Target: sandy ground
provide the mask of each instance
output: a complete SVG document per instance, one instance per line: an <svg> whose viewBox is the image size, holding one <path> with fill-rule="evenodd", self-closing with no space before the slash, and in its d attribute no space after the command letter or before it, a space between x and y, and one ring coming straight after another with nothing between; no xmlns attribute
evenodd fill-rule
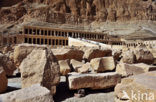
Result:
<svg viewBox="0 0 156 102"><path fill-rule="evenodd" d="M93 90L87 89L85 90L86 94L85 97L77 98L79 97L74 97L74 93L78 92L76 91L78 90L69 90L68 88L68 84L66 83L66 79L65 77L61 77L60 83L57 87L57 91L55 96L54 94L54 101L57 102L114 102L114 96L113 87L112 89L102 90ZM9 92L17 90L21 88L21 78L19 77L10 77L12 78L8 78L8 87L7 92Z"/></svg>

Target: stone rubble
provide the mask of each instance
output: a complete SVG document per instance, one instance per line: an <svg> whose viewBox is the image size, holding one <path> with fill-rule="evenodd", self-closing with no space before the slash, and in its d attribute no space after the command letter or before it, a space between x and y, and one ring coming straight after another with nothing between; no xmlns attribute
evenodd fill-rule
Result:
<svg viewBox="0 0 156 102"><path fill-rule="evenodd" d="M0 102L54 102L53 99L53 97L48 89L39 85L40 84L36 84L34 85L33 85L27 88L25 88L15 91L0 95Z"/></svg>
<svg viewBox="0 0 156 102"><path fill-rule="evenodd" d="M69 84L69 88L73 90L78 89L86 88L95 89L105 89L114 87L116 84L120 82L121 78L122 77L118 74L114 72L109 72L111 73L102 73L86 74L70 73L68 79Z"/></svg>
<svg viewBox="0 0 156 102"><path fill-rule="evenodd" d="M21 71L22 83L22 88L29 87L34 84L36 84L38 83L47 88L52 91L50 92L53 94L57 93L56 92L56 86L59 82L60 81L60 77L59 72L60 74L60 68L56 58L51 51L52 50L46 49L34 49L22 62L20 66Z"/></svg>
<svg viewBox="0 0 156 102"><path fill-rule="evenodd" d="M137 75L133 76L123 79L122 80L120 84L117 84L116 88L115 86L115 94L116 98L115 102L121 102L125 101L134 102L154 102L156 101L155 96L156 98L156 71L152 71L154 72L150 72Z"/></svg>
<svg viewBox="0 0 156 102"><path fill-rule="evenodd" d="M7 80L6 74L3 68L3 67L0 66L0 94L6 91L8 83L8 78Z"/></svg>

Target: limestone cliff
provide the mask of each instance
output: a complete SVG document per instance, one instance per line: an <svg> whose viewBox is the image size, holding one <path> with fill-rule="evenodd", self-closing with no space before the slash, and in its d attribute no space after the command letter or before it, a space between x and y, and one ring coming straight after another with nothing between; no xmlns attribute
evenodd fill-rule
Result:
<svg viewBox="0 0 156 102"><path fill-rule="evenodd" d="M40 21L51 22L49 23L54 22L54 23L58 22L63 23L80 23L84 22L101 21L105 22L106 21L119 21L140 20L156 20L156 1L154 0L22 0L24 1L18 0L1 0L0 3L1 3L0 10L0 23L5 23L14 22L20 20L20 21L34 19L34 18Z"/></svg>

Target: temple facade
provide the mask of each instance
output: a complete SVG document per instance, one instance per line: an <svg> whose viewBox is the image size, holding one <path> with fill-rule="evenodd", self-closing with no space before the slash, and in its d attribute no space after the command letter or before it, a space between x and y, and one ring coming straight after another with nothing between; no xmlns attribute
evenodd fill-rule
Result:
<svg viewBox="0 0 156 102"><path fill-rule="evenodd" d="M133 46L131 47L135 47L139 45L144 45L148 46L152 44L152 46L155 44L147 41L146 42L140 41L127 41L123 39L119 38L121 37L109 35L105 33L92 32L80 31L76 30L60 29L51 28L47 27L33 26L24 26L21 33L19 34L15 34L9 35L11 34L6 35L0 34L0 45L2 46L14 44L18 44L25 43L34 44L47 45L52 47L57 46L68 46L69 44L68 37L75 38L85 39L102 43L110 45L123 45L128 47Z"/></svg>

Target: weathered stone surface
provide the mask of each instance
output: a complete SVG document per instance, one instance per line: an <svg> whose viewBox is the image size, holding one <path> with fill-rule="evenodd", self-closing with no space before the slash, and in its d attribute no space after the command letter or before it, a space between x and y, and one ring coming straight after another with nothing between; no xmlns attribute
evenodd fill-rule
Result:
<svg viewBox="0 0 156 102"><path fill-rule="evenodd" d="M153 64L154 60L154 58L152 54L149 50L145 49L136 49L138 50L134 50L134 53L136 57L136 62L139 63Z"/></svg>
<svg viewBox="0 0 156 102"><path fill-rule="evenodd" d="M112 56L112 50L108 49L102 49L104 50L96 49L88 49L87 51L86 49L84 56L82 57L88 61L92 60L90 59L101 57Z"/></svg>
<svg viewBox="0 0 156 102"><path fill-rule="evenodd" d="M91 62L90 62L92 67L95 72L101 72L114 70L115 68L114 58L112 57L104 57L100 58L96 58L91 60Z"/></svg>
<svg viewBox="0 0 156 102"><path fill-rule="evenodd" d="M60 71L61 75L67 75L71 70L70 65L70 61L68 60L62 60L58 61L58 62L60 66Z"/></svg>
<svg viewBox="0 0 156 102"><path fill-rule="evenodd" d="M115 61L120 61L122 53L122 50L118 49L120 50L116 49L113 49L112 51L112 55Z"/></svg>
<svg viewBox="0 0 156 102"><path fill-rule="evenodd" d="M125 52L123 52L122 57L123 55L122 61L125 63L132 64L136 63L140 63L153 64L154 60L154 58L152 54L149 50L140 48L136 48L138 49L130 50L129 50Z"/></svg>
<svg viewBox="0 0 156 102"><path fill-rule="evenodd" d="M92 70L91 64L89 63L85 63L87 64L82 65L82 67L78 68L78 73L87 73Z"/></svg>
<svg viewBox="0 0 156 102"><path fill-rule="evenodd" d="M79 68L81 68L82 67L84 63L73 59L70 61L70 63L72 66L75 72L76 71L77 72Z"/></svg>
<svg viewBox="0 0 156 102"><path fill-rule="evenodd" d="M69 88L72 89L90 88L91 89L105 89L113 87L119 82L120 82L120 78L121 78L119 74L118 76L118 74L114 72L109 72L111 73L99 73L95 74L97 73L93 74L78 74L72 73L74 74L69 75L68 80L69 84Z"/></svg>
<svg viewBox="0 0 156 102"><path fill-rule="evenodd" d="M14 49L10 46L6 46L3 48L3 52L4 54L10 52L8 51L12 51Z"/></svg>
<svg viewBox="0 0 156 102"><path fill-rule="evenodd" d="M155 96L156 98L156 71L152 71L154 72L150 72L141 74L134 76L129 77L122 80L120 84L118 84L115 88L115 95L117 98L119 100L115 102L122 102L126 101L133 102L154 102L156 101Z"/></svg>
<svg viewBox="0 0 156 102"><path fill-rule="evenodd" d="M44 86L50 90L51 90L52 94L54 94L56 90L55 87L57 83L58 85L60 78L59 74L60 69L58 64L57 61L57 60L51 51L52 50L46 49L34 49L22 62L20 66L21 71L22 83L22 88L28 87L34 84L36 84L38 83Z"/></svg>
<svg viewBox="0 0 156 102"><path fill-rule="evenodd" d="M1 18L0 19L0 23L4 24L2 23L14 22L18 20L20 21L20 20L25 17L26 19L28 15L29 18L34 18L41 21L51 22L55 20L55 18L58 22L67 22L65 23L72 22L76 22L76 24L79 20L80 24L83 20L85 22L88 21L116 21L139 20L156 20L155 15L155 13L154 13L156 9L154 0L147 1L147 2L143 0L130 0L132 1L126 0L120 0L122 1L114 0L100 0L102 1L96 0L87 1L82 0L76 1L78 0L71 0L73 1L67 0L26 0L22 1L16 0L11 1L11 3L6 0L2 0L1 3L0 7L4 7L11 6L11 7L3 9L0 9L0 14ZM46 6L36 7L30 6L29 8L29 5L33 5L35 3L40 3L37 5L42 5L46 4ZM60 16L61 14L65 16L61 17L62 19L57 20ZM18 6L12 7L13 4L18 4ZM60 14L59 16L54 16L54 11L57 15Z"/></svg>
<svg viewBox="0 0 156 102"><path fill-rule="evenodd" d="M15 45L14 54L14 61L17 66L19 66L23 60L24 59L28 56L26 55L29 55L32 51L34 49L44 49L47 47L45 46L39 45L25 44L20 44L16 46Z"/></svg>
<svg viewBox="0 0 156 102"><path fill-rule="evenodd" d="M7 88L8 80L6 76L6 74L3 68L0 66L0 93L5 92L5 91Z"/></svg>
<svg viewBox="0 0 156 102"><path fill-rule="evenodd" d="M0 95L0 102L53 102L53 97L50 93L50 92L47 88L43 87L38 84L34 84L36 85L33 85L30 87L22 89L8 93Z"/></svg>
<svg viewBox="0 0 156 102"><path fill-rule="evenodd" d="M80 61L81 61L84 53L83 51L75 49L52 49L52 51L58 60L63 60L70 59L68 60L74 59Z"/></svg>
<svg viewBox="0 0 156 102"><path fill-rule="evenodd" d="M13 73L16 69L16 67L14 63L10 58L5 55L0 53L0 66L2 66L6 73L6 75L10 76L14 74Z"/></svg>
<svg viewBox="0 0 156 102"><path fill-rule="evenodd" d="M133 51L132 50L128 50L128 51L122 53L122 57L123 55L122 59L123 63L125 63L132 64L136 62L136 57Z"/></svg>
<svg viewBox="0 0 156 102"><path fill-rule="evenodd" d="M116 68L116 71L117 73L123 75L121 76L126 76L135 75L147 72L151 71L155 71L156 70L156 66L148 65L143 63L133 64L119 63Z"/></svg>

